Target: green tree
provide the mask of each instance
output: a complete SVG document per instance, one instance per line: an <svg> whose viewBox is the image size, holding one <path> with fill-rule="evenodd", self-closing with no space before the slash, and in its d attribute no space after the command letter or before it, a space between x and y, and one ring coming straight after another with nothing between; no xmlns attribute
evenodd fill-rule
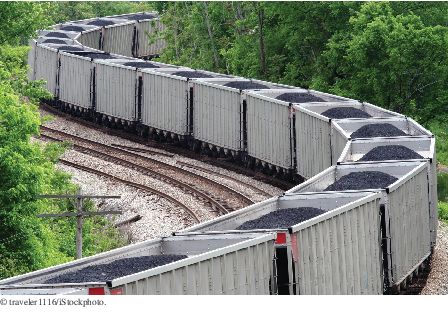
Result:
<svg viewBox="0 0 448 319"><path fill-rule="evenodd" d="M35 34L36 31L49 25L50 21L46 13L50 9L50 5L47 3L20 1L8 1L6 2L0 2L0 45L6 44L15 45L22 45L27 44L28 39Z"/></svg>
<svg viewBox="0 0 448 319"><path fill-rule="evenodd" d="M327 46L319 61L319 70L313 80L314 87L320 89L363 100L406 114L414 116L423 121L428 121L438 112L446 112L448 99L447 87L448 73L448 28L443 26L425 26L419 17L411 13L394 16L389 3L363 3L359 12L350 19L351 32L337 33L328 41Z"/></svg>

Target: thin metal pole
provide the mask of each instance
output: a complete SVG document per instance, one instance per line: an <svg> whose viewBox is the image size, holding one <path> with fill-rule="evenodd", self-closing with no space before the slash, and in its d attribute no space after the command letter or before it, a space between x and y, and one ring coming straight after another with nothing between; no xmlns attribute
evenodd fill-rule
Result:
<svg viewBox="0 0 448 319"><path fill-rule="evenodd" d="M76 259L78 259L82 258L82 238L83 240L82 231L83 222L82 209L82 198L80 197L76 199L76 202L77 218L77 222L76 243Z"/></svg>

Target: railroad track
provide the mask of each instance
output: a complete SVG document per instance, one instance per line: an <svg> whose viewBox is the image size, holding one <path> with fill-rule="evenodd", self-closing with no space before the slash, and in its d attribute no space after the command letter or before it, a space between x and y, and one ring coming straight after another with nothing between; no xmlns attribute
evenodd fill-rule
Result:
<svg viewBox="0 0 448 319"><path fill-rule="evenodd" d="M216 159L205 157L187 149L174 145L152 141L132 133L117 129L106 127L89 120L74 116L48 104L43 102L40 103L40 108L51 113L84 126L100 131L113 136L121 137L130 141L159 149L163 151L174 153L190 158L194 159L235 172L242 175L249 176L264 183L266 183L279 188L285 191L297 185L299 182L290 182L266 175L262 173L248 170L235 163L229 162L224 159Z"/></svg>
<svg viewBox="0 0 448 319"><path fill-rule="evenodd" d="M208 203L212 210L216 211L216 215L222 215L240 208L255 203L245 195L232 189L227 186L202 176L173 165L154 159L139 155L133 152L116 147L103 144L43 126L41 136L50 139L58 141L68 141L73 143L74 148L78 151L136 170L146 175L157 179L181 189L185 192L189 193L203 202ZM211 186L215 191L227 193L227 197L230 196L233 202L230 203L222 199L222 194L219 199L209 190ZM181 178L171 176L176 172L182 174ZM198 185L202 186L199 189Z"/></svg>
<svg viewBox="0 0 448 319"><path fill-rule="evenodd" d="M270 197L274 196L273 195L255 186L227 175L214 171L195 165L181 161L177 161L176 163L182 166L188 167L196 170L204 172L209 174L218 176L232 181L239 184L243 185L248 188L264 196Z"/></svg>
<svg viewBox="0 0 448 319"><path fill-rule="evenodd" d="M76 163L67 160L61 159L58 161L62 164L73 167L77 169L91 173L97 175L112 179L112 180L120 182L124 184L144 191L150 193L157 195L163 198L177 206L178 206L187 213L194 219L196 223L200 222L198 215L192 210L175 198L149 186L122 179L116 176L97 170L93 168Z"/></svg>

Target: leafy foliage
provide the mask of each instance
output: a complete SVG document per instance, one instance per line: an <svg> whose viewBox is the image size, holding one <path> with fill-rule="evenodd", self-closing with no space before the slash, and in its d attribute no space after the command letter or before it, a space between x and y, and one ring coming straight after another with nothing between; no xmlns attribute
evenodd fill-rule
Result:
<svg viewBox="0 0 448 319"><path fill-rule="evenodd" d="M65 149L65 145L52 143L44 146L32 141L32 137L38 135L41 122L36 103L41 99L51 96L42 86L42 81L28 81L26 58L29 48L24 46L13 46L6 44L0 46L0 210L0 278L11 276L64 262L73 259L75 255L75 239L76 221L72 219L59 220L51 219L42 219L36 216L42 213L67 211L74 205L69 202L39 199L39 194L54 194L75 193L78 186L71 184L69 175L55 168L55 164ZM89 255L115 248L124 244L117 230L102 216L85 220L83 254ZM21 38L13 33L6 39L1 30L0 39L13 44L19 43ZM10 8L24 10L22 14L31 7L27 5L18 7L13 2L7 11L0 13L7 15ZM25 33L16 33L26 37ZM21 21L16 27L20 29ZM35 5L40 8L41 3Z"/></svg>

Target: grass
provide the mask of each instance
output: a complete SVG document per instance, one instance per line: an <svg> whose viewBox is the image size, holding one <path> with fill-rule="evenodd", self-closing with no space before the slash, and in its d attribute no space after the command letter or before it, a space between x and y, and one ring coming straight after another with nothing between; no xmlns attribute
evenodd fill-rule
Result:
<svg viewBox="0 0 448 319"><path fill-rule="evenodd" d="M448 165L448 119L444 119L440 120L431 122L428 126L430 131L436 136L436 146L437 158L438 162L444 165Z"/></svg>
<svg viewBox="0 0 448 319"><path fill-rule="evenodd" d="M448 223L448 202L445 202L439 201L438 206L439 219L447 223Z"/></svg>

